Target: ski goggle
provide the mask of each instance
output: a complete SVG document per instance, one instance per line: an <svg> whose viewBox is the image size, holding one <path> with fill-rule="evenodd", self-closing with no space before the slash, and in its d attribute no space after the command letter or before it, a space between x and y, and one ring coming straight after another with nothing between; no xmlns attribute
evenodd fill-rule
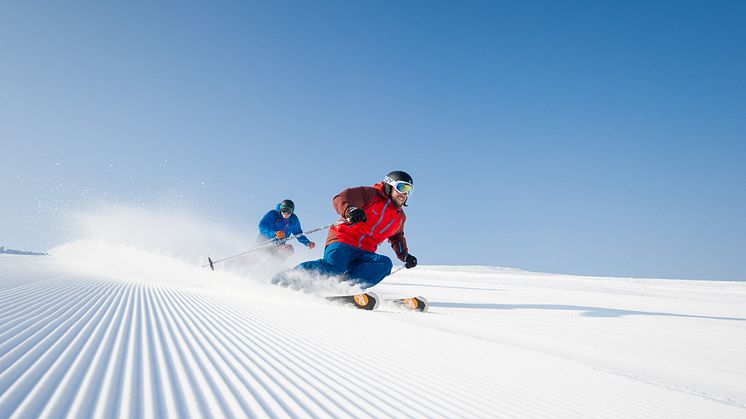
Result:
<svg viewBox="0 0 746 419"><path fill-rule="evenodd" d="M280 207L280 211L281 213L285 213L292 214L293 212L293 208L286 206L282 206Z"/></svg>
<svg viewBox="0 0 746 419"><path fill-rule="evenodd" d="M411 183L403 181L395 181L387 176L384 180L385 183L390 185L400 193L410 195L414 188Z"/></svg>

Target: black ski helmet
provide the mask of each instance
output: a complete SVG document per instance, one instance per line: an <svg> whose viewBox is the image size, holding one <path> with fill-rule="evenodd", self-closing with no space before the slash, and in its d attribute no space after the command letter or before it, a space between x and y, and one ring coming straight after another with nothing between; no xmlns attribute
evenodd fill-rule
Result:
<svg viewBox="0 0 746 419"><path fill-rule="evenodd" d="M290 208L294 213L294 207L295 209L294 203L293 201L289 199L284 199L286 200L281 201L279 205L281 209L284 208Z"/></svg>
<svg viewBox="0 0 746 419"><path fill-rule="evenodd" d="M402 181L407 182L413 185L413 180L411 176L407 173L403 171L393 171L387 174L387 178L396 181ZM387 195L391 197L391 186L384 181L384 190Z"/></svg>

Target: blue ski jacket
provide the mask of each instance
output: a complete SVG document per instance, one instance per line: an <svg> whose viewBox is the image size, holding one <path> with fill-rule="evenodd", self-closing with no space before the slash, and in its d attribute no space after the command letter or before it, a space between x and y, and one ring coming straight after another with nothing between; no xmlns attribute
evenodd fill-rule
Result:
<svg viewBox="0 0 746 419"><path fill-rule="evenodd" d="M275 231L283 231L286 237L293 235L297 235L302 233L302 228L299 219L294 213L286 219L283 218L280 212L280 204L277 204L274 210L271 210L265 214L259 223L258 227L260 232L260 240L275 238ZM301 235L297 237L299 242L307 246L310 241L306 236Z"/></svg>

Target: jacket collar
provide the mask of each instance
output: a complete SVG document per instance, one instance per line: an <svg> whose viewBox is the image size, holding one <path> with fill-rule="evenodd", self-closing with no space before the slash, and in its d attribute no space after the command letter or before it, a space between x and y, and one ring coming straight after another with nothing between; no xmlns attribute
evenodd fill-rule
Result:
<svg viewBox="0 0 746 419"><path fill-rule="evenodd" d="M384 186L384 182L380 182L378 183L373 185L374 188L377 189L378 193L380 196L385 198L390 199L385 192Z"/></svg>

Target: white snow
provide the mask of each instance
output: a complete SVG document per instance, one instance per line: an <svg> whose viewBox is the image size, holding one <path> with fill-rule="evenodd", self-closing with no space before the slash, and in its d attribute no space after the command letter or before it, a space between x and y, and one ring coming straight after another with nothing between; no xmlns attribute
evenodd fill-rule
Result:
<svg viewBox="0 0 746 419"><path fill-rule="evenodd" d="M398 272L373 289L383 297L426 295L431 304L429 313L406 312L386 304L372 313L329 303L319 297L268 285L265 273L225 267L214 272L199 266L204 261L98 238L76 241L52 250L52 257L0 255L0 418L43 417L317 417L684 418L746 418L746 283L734 282L578 277L490 267L424 266Z"/></svg>

